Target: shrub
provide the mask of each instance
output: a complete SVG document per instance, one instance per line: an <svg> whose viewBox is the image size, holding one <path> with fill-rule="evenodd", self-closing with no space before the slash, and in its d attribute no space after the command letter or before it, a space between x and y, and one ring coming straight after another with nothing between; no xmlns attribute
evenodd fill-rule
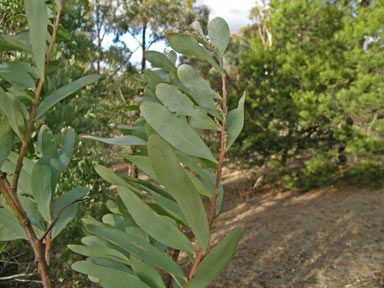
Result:
<svg viewBox="0 0 384 288"><path fill-rule="evenodd" d="M110 213L103 216L101 222L92 217L83 218L87 235L82 240L82 245L69 245L70 249L77 253L87 256L87 260L74 263L72 269L88 275L90 279L104 287L115 287L122 285L129 287L205 287L222 271L234 253L242 232L236 229L211 250L209 246L210 234L213 222L219 211L224 192L220 183L224 156L241 131L244 120L243 112L245 96L240 99L238 108L227 112L226 76L222 64L222 58L229 39L229 27L222 18L215 18L208 24L208 36L204 35L198 23L194 24L195 32L186 34L169 33L167 39L174 50L167 55L154 51L146 51L146 57L155 69L145 71L144 75L147 85L143 96L136 99L140 106L141 119L137 120L135 126L119 125L124 135L114 138L84 137L110 144L135 146L134 154L126 155L124 160L137 166L140 171L151 179L150 181L129 177L120 177L102 165L95 166L96 172L107 181L117 187L117 199L112 199L107 202ZM195 58L208 63L222 75L222 95L213 90L208 83L190 65L184 64L176 67L177 60L175 51L186 56ZM201 135L210 132L219 132L219 155L215 157ZM186 252L192 267L187 277L176 261L181 251ZM210 202L208 216L202 201L202 196Z"/></svg>

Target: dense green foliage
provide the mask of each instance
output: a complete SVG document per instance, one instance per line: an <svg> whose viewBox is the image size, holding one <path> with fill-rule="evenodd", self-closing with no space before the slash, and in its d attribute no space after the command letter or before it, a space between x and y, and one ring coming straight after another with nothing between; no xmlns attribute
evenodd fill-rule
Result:
<svg viewBox="0 0 384 288"><path fill-rule="evenodd" d="M117 200L108 200L109 214L104 215L101 222L91 217L82 218L89 236L82 238L83 245L70 245L70 250L88 257L86 261L80 261L73 264L72 269L88 275L90 280L97 282L103 287L114 287L122 284L134 287L205 287L218 276L230 260L239 242L241 231L237 228L210 252L208 246L213 220L220 211L220 206L223 196L223 189L220 184L222 167L225 153L232 145L242 130L244 119L244 97L242 97L237 108L227 113L226 107L227 93L224 87L221 95L213 90L194 68L184 63L176 68L176 54L173 50L167 55L154 51L147 51L146 57L155 69L144 71L147 86L143 97L136 99L142 117L137 120L134 126L123 125L117 126L124 131L124 135L113 138L103 138L91 136L85 138L115 145L125 146L136 145L135 153L125 156L125 160L137 166L143 175L149 177L151 181L128 177L120 177L104 166L96 166L95 169L101 177L117 188ZM169 33L167 37L171 47L177 52L207 62L222 74L223 88L226 80L222 65L222 57L229 41L229 27L222 18L215 18L208 25L208 37L201 33L200 29L194 34ZM211 130L220 132L218 139L220 146L219 156L215 156L200 135ZM187 277L178 264L178 257L169 257L165 250L176 253L187 252L193 267ZM210 213L206 212L202 201L202 197L211 202ZM195 247L190 236L191 231L197 243ZM167 275L164 281L160 275L158 269Z"/></svg>
<svg viewBox="0 0 384 288"><path fill-rule="evenodd" d="M240 79L239 87L248 91L249 95L246 106L247 124L241 138L242 140L241 151L253 155L255 162L261 163L272 158L280 160L283 166L289 157L303 154L308 160L303 170L298 173L314 179L323 178L313 182L313 186L332 182L331 178L322 177L319 173L333 174L337 170L337 165L358 165L359 161L369 159L378 161L383 150L383 91L384 79L382 74L384 61L383 46L383 24L381 15L384 11L384 1L325 1L321 0L311 1L304 0L288 1L270 1L269 16L266 20L257 14L252 16L261 21L250 28L258 32L260 27L267 27L272 39L271 44L266 44L259 33L254 32L251 40L247 44L249 49L242 55L238 70ZM324 163L316 168L312 163Z"/></svg>
<svg viewBox="0 0 384 288"><path fill-rule="evenodd" d="M79 186L90 189L82 204L75 204L61 226L68 224L55 239L51 248L51 272L56 286L63 282L74 287L95 287L77 272L74 280L69 280L72 273L69 266L81 257L64 248L69 243L78 243L83 235L81 219L74 216L93 217L122 228L127 216L137 234L164 249L168 246L194 253L189 242L173 229L176 241L167 243L168 237L146 228L141 219L161 215L158 225L163 228L175 223L190 228L202 247L206 246L207 233L203 219L194 222L187 210L180 211L177 195L169 195L157 186L126 178L117 183L106 177L101 167L123 162L136 165L141 171L162 184L161 167L156 169L148 160L148 142L151 134L160 134L176 153L177 159L201 178L190 178L202 196L210 198L215 180L212 171L220 147L215 141L222 116L217 107L222 74L225 70L231 111L228 115L227 144L233 146L230 153L249 164L266 167L265 182L274 181L286 188L305 190L335 183L364 186L379 186L383 184L384 64L384 2L380 0L275 0L258 2L249 15L256 22L231 37L224 55L228 31L221 31L222 35L215 34L215 21L208 25L209 10L204 6L197 6L195 0L177 1L65 0L58 29L54 29L55 14L60 1L34 0L41 7L49 7L47 14L41 13L21 0L2 0L0 4L0 170L11 183L27 126L35 92L41 77L45 79L26 154L18 191L28 215L32 213L32 225L39 237L57 215L57 204ZM25 240L15 240L1 245L3 263L0 267L2 275L32 272L33 255L18 253L25 249ZM1 197L0 218L0 240L9 240L27 236ZM131 57L136 50L126 42L128 33L141 51L146 51L154 43L165 40L167 32L186 30L186 35L171 33L170 46L180 54L175 54L168 46L164 54L153 51L143 52L141 64L133 63ZM108 250L117 259L142 279L141 269L155 270L137 257L132 257L126 263L127 253ZM122 200L115 200L111 185L122 183L134 192L117 191L144 209L137 211ZM245 109L244 130L233 145L241 121L230 122L242 114L243 104ZM46 50L55 31L57 37L46 69ZM173 138L171 129L189 131L182 140ZM88 236L83 239L85 246L101 244ZM165 118L176 124L165 128L161 124ZM75 246L80 254L91 253L87 248ZM209 277L202 277L191 286L210 281ZM207 57L205 49L210 53L216 53L220 59ZM89 217L85 227L98 226ZM201 269L212 265L208 256ZM11 280L4 285L24 285ZM44 184L44 179L51 182L51 188ZM195 23L186 29L197 18L202 26ZM174 276L180 271L173 265ZM161 194L150 194L154 188ZM106 39L112 35L114 39L109 43ZM188 123L176 119L189 118ZM202 172L201 166L210 168ZM143 189L148 192L141 198ZM136 144L136 149L126 144ZM244 103L243 90L247 95Z"/></svg>

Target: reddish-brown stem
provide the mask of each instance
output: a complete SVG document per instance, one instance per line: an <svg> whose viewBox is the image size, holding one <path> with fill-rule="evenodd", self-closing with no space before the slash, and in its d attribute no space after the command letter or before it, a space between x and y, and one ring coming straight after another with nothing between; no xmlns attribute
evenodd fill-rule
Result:
<svg viewBox="0 0 384 288"><path fill-rule="evenodd" d="M43 283L43 287L47 288L51 287L50 279L48 273L48 266L45 260L44 255L44 250L42 242L38 239L26 214L17 197L12 197L11 187L6 179L2 177L0 183L0 191L3 195L8 205L11 209L21 225L24 229L26 233L29 242L34 252L35 258L35 264L37 265L39 273Z"/></svg>
<svg viewBox="0 0 384 288"><path fill-rule="evenodd" d="M225 150L226 135L225 131L226 127L227 101L226 77L225 73L222 73L222 91L223 95L222 104L222 114L223 118L221 128L221 132L219 161L218 163L216 177L215 193L211 201L209 217L208 224L209 222L209 230L211 230L215 218L216 204L219 193L220 181L221 183L222 168L226 151ZM205 255L206 251L200 248L190 272L186 283L183 288L187 288L189 283Z"/></svg>
<svg viewBox="0 0 384 288"><path fill-rule="evenodd" d="M50 262L50 252L52 241L51 237L51 233L49 232L45 237L45 260L47 263L48 266Z"/></svg>
<svg viewBox="0 0 384 288"><path fill-rule="evenodd" d="M195 260L189 275L188 278L188 280L184 287L184 288L188 287L189 282L192 278L198 266L203 258L204 254L205 254L203 250L201 248L200 250L196 257L195 256Z"/></svg>
<svg viewBox="0 0 384 288"><path fill-rule="evenodd" d="M24 134L23 140L18 159L13 179L11 189L13 196L16 196L18 182L20 175L26 150L32 130L34 123L34 117L37 107L37 105L39 101L40 95L44 82L44 78L40 78L39 81L38 86L35 91L34 102L33 102L27 126L27 129Z"/></svg>
<svg viewBox="0 0 384 288"><path fill-rule="evenodd" d="M35 264L37 265L44 288L51 288L51 282L48 273L48 265L46 259L49 259L50 239L47 238L46 254L44 253L44 249L42 241L38 239L34 231L25 211L22 206L17 195L17 188L20 175L27 146L29 142L31 134L35 121L34 117L39 102L40 96L44 82L44 78L49 64L50 57L56 37L56 32L59 26L59 21L62 9L60 8L56 16L55 27L53 31L50 44L47 51L44 73L44 77L40 78L34 94L34 98L30 112L27 128L24 132L23 140L15 170L13 177L12 185L10 186L6 178L2 176L0 180L0 191L4 196L7 203L17 218L19 222L25 231L29 242L34 252L35 258Z"/></svg>

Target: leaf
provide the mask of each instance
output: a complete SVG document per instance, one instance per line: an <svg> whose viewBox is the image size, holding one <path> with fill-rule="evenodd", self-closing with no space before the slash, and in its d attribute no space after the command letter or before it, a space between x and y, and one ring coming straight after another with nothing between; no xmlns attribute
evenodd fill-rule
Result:
<svg viewBox="0 0 384 288"><path fill-rule="evenodd" d="M16 240L21 238L23 237L20 237L15 233L8 227L1 224L0 225L0 241L11 241Z"/></svg>
<svg viewBox="0 0 384 288"><path fill-rule="evenodd" d="M34 167L35 163L34 161L29 159L25 157L23 159L23 169L21 170L25 170L25 172L31 175ZM20 155L14 152L11 152L8 157L8 160L15 164L17 163L19 156Z"/></svg>
<svg viewBox="0 0 384 288"><path fill-rule="evenodd" d="M135 276L125 271L122 271L115 268L107 267L103 265L98 265L92 261L88 260L86 261L80 261L76 262L71 266L73 270L92 276L100 280L101 285L106 288L114 288L120 286L124 283L124 286L130 287L145 288L150 288L142 282Z"/></svg>
<svg viewBox="0 0 384 288"><path fill-rule="evenodd" d="M56 90L45 98L44 99L37 108L35 118L39 118L52 107L59 102L83 87L92 83L100 79L101 75L91 74L93 75L88 75L81 78Z"/></svg>
<svg viewBox="0 0 384 288"><path fill-rule="evenodd" d="M136 166L143 172L148 176L154 180L157 181L157 179L155 173L154 173L149 160L147 156L139 156L133 155L129 155L125 157L124 160L127 160L132 163Z"/></svg>
<svg viewBox="0 0 384 288"><path fill-rule="evenodd" d="M0 110L8 119L9 123L13 130L16 134L22 141L25 122L24 124L24 118L22 113L17 107L13 101L4 91L0 86Z"/></svg>
<svg viewBox="0 0 384 288"><path fill-rule="evenodd" d="M121 271L112 271L114 272L104 273L100 280L100 284L105 288L113 288L120 287L123 282L124 286L128 287L143 288L153 288L149 286L148 286L143 282L136 278L136 276L130 275Z"/></svg>
<svg viewBox="0 0 384 288"><path fill-rule="evenodd" d="M174 50L170 50L172 51L169 51L168 57L170 61L171 61L173 65L176 65L177 59L177 54Z"/></svg>
<svg viewBox="0 0 384 288"><path fill-rule="evenodd" d="M73 153L75 138L75 130L71 128L67 131L64 141L63 148L63 149L59 151L59 158L61 162L62 164L63 162L64 167L67 167L69 164L71 160Z"/></svg>
<svg viewBox="0 0 384 288"><path fill-rule="evenodd" d="M198 178L191 174L192 173L187 172L187 176L188 176L198 192L202 195L206 196L207 197L212 198L211 192L210 191L206 185L201 182Z"/></svg>
<svg viewBox="0 0 384 288"><path fill-rule="evenodd" d="M85 246L81 245L68 245L68 248L74 252L88 257L94 257L92 258L99 257L109 259L123 264L130 265L130 262L127 256L117 250L114 249L110 247L95 245L89 245Z"/></svg>
<svg viewBox="0 0 384 288"><path fill-rule="evenodd" d="M156 86L156 96L163 104L167 106L169 110L178 114L178 115L191 116L195 113L194 105L192 101L188 97L188 96L183 93L176 87L165 83L161 83Z"/></svg>
<svg viewBox="0 0 384 288"><path fill-rule="evenodd" d="M57 40L55 41L60 42L64 40L71 40L71 36L68 30L64 28L65 27L61 24L60 23L56 33ZM60 4L61 0L54 0ZM59 9L57 6L57 10Z"/></svg>
<svg viewBox="0 0 384 288"><path fill-rule="evenodd" d="M73 202L85 196L91 189L84 187L78 187L60 196L53 202L52 209L52 213L55 218L58 217L58 219L52 229L52 238L54 238L64 229L67 224L75 218L78 210L78 203L73 203ZM72 203L74 204L70 205Z"/></svg>
<svg viewBox="0 0 384 288"><path fill-rule="evenodd" d="M200 109L198 109L196 115L195 115L190 118L190 126L194 128L195 129L202 129L215 130L219 130L219 127L217 123L208 116L207 116L206 112L205 112Z"/></svg>
<svg viewBox="0 0 384 288"><path fill-rule="evenodd" d="M30 197L27 197L19 195L19 199L23 207L27 214L28 218L30 221L38 237L41 237L46 230L46 225L45 227L44 221L42 217L38 211L36 204Z"/></svg>
<svg viewBox="0 0 384 288"><path fill-rule="evenodd" d="M143 180L137 178L129 177L124 177L125 180L129 182L137 183L143 186L143 188L153 194L153 192L154 192L164 197L173 201L174 200L172 196L169 195L169 193L157 185L151 182Z"/></svg>
<svg viewBox="0 0 384 288"><path fill-rule="evenodd" d="M107 200L106 205L109 210L110 211L115 214L120 214L119 209L116 203L112 200Z"/></svg>
<svg viewBox="0 0 384 288"><path fill-rule="evenodd" d="M126 229L129 227L133 227L129 225L132 223L127 223L125 222L123 217L119 215L111 214L105 214L102 218L102 222L106 224L108 224L115 227L120 230L124 232L126 232Z"/></svg>
<svg viewBox="0 0 384 288"><path fill-rule="evenodd" d="M133 256L132 258L131 256L131 266L133 270L136 274L141 280L152 288L166 288L164 284L161 276L157 270L151 265L145 262L138 258Z"/></svg>
<svg viewBox="0 0 384 288"><path fill-rule="evenodd" d="M207 248L209 236L209 231L207 218L204 207L198 192L188 176L186 171L181 167L178 159L171 146L158 135L152 135L149 139L148 147L151 164L161 184L165 186L167 190L175 199L178 204L197 239L203 251Z"/></svg>
<svg viewBox="0 0 384 288"><path fill-rule="evenodd" d="M211 173L208 169L203 169L203 173L209 178L208 182L206 177L203 177L199 174L198 176L210 191L213 196L215 193L216 187L215 189L216 183L216 179ZM220 211L221 207L221 205L224 195L224 191L223 186L221 183L219 186L219 194L217 198L215 210L216 210L216 213L214 214L218 215Z"/></svg>
<svg viewBox="0 0 384 288"><path fill-rule="evenodd" d="M136 235L129 234L122 232L115 228L109 227L105 225L101 226L91 225L87 225L87 229L90 233L100 237L105 240L113 244L118 246L128 252L133 254L142 259L172 274L177 276L184 277L183 271L181 269L168 255L152 245L143 241L142 239L135 236Z"/></svg>
<svg viewBox="0 0 384 288"><path fill-rule="evenodd" d="M36 0L32 1L25 1L24 5L29 27L29 38L32 45L33 54L36 66L38 70L40 78L44 78L44 74L46 42L48 19L47 8L44 0Z"/></svg>
<svg viewBox="0 0 384 288"><path fill-rule="evenodd" d="M82 238L81 241L84 245L89 246L97 246L110 248L119 252L129 258L130 256L131 258L131 254L126 251L118 246L111 243L99 237L91 235L92 236L87 236Z"/></svg>
<svg viewBox="0 0 384 288"><path fill-rule="evenodd" d="M239 135L243 127L244 123L244 109L245 95L245 91L244 94L240 99L237 108L229 112L227 116L227 121L226 132L227 136L226 149L227 151L235 141L236 139Z"/></svg>
<svg viewBox="0 0 384 288"><path fill-rule="evenodd" d="M33 196L35 201L36 201L38 210L45 220L50 223L51 221L51 214L50 210L51 200L53 192L51 189L52 185L51 186L52 178L52 171L50 166L43 162L44 161L39 160L35 165L32 172L31 179L31 183Z"/></svg>
<svg viewBox="0 0 384 288"><path fill-rule="evenodd" d="M210 129L214 130L218 129L218 125L209 117L201 109L195 108L193 103L186 94L182 93L177 87L167 84L163 83L156 86L156 95L163 104L168 107L171 112L174 112L179 115L188 116L192 116L191 123L190 123L192 127L199 126L195 128ZM192 125L193 121L196 125Z"/></svg>
<svg viewBox="0 0 384 288"><path fill-rule="evenodd" d="M189 224L187 223L181 210L177 203L173 201L161 196L156 194L153 194L148 197L154 201L154 202L147 203L155 212L161 215L163 215L171 218L178 222L184 226L189 228Z"/></svg>
<svg viewBox="0 0 384 288"><path fill-rule="evenodd" d="M199 22L198 21L194 21L191 25L192 28L196 31L202 34L203 34L203 31L201 26Z"/></svg>
<svg viewBox="0 0 384 288"><path fill-rule="evenodd" d="M86 236L82 238L81 239L81 243L82 243L87 246L92 246L92 245L104 247L114 247L112 243L111 245L108 241L102 239L99 237L91 235L92 236ZM117 247L116 245L115 247Z"/></svg>
<svg viewBox="0 0 384 288"><path fill-rule="evenodd" d="M165 107L159 104L147 102L141 105L141 112L148 123L155 131L172 145L184 153L203 158L216 162L216 161L208 147L204 142L194 131L188 124L186 120L178 117L171 112Z"/></svg>
<svg viewBox="0 0 384 288"><path fill-rule="evenodd" d="M188 286L190 288L202 288L207 286L213 280L217 277L229 262L233 255L235 251L239 241L242 233L241 229L237 228L210 252L199 265L193 277Z"/></svg>
<svg viewBox="0 0 384 288"><path fill-rule="evenodd" d="M26 240L28 239L25 231L19 223L15 215L9 210L4 208L0 208L0 223L9 229L13 235L13 236L17 236L17 239L21 238Z"/></svg>
<svg viewBox="0 0 384 288"><path fill-rule="evenodd" d="M166 245L176 249L193 253L195 248L193 246L186 236L171 223L161 216L157 214L137 196L127 188L123 187L119 187L118 192L121 199L127 208L128 211L137 224L147 233L152 237Z"/></svg>
<svg viewBox="0 0 384 288"><path fill-rule="evenodd" d="M3 163L10 153L13 146L14 142L15 135L9 123L5 117L0 117L0 167L1 167Z"/></svg>
<svg viewBox="0 0 384 288"><path fill-rule="evenodd" d="M50 159L55 158L53 159L58 159L57 147L56 144L55 139L52 133L49 128L45 125L43 125L40 130L38 136L38 149L39 153L41 156L39 157L46 157Z"/></svg>
<svg viewBox="0 0 384 288"><path fill-rule="evenodd" d="M122 108L129 111L135 111L139 110L139 106L137 105L127 105L125 106L121 106L121 108Z"/></svg>
<svg viewBox="0 0 384 288"><path fill-rule="evenodd" d="M9 51L15 50L18 51L32 52L31 46L22 41L19 40L13 37L6 35L0 35L0 52Z"/></svg>
<svg viewBox="0 0 384 288"><path fill-rule="evenodd" d="M223 55L227 47L229 40L230 35L230 31L229 27L227 23L224 19L220 17L216 17L209 22L208 27L208 35L210 39L211 44L217 49L221 56L222 55Z"/></svg>
<svg viewBox="0 0 384 288"><path fill-rule="evenodd" d="M92 136L91 136L85 135L87 136L82 136L82 138L99 141L105 143L113 145L118 145L122 146L131 145L146 145L146 141L145 141L138 137L130 135L125 136L121 136L113 138L103 138Z"/></svg>
<svg viewBox="0 0 384 288"><path fill-rule="evenodd" d="M94 169L100 177L104 178L103 179L111 184L119 186L126 186L128 185L125 180L120 177L113 172L109 169L108 168L101 165L95 165Z"/></svg>
<svg viewBox="0 0 384 288"><path fill-rule="evenodd" d="M210 187L214 188L215 186L211 180L211 178L207 176L205 172L203 171L206 170L200 167L206 167L205 162L201 161L202 159L191 156L179 151L175 151L178 158L183 164L187 166L194 172L202 179L204 179L209 186Z"/></svg>
<svg viewBox="0 0 384 288"><path fill-rule="evenodd" d="M151 63L153 67L155 67L162 68L164 71L169 72L176 69L173 63L169 60L167 56L157 51L146 51L145 54L146 60Z"/></svg>
<svg viewBox="0 0 384 288"><path fill-rule="evenodd" d="M0 77L13 84L15 84L22 88L34 88L35 86L35 82L33 78L31 77L30 73L35 71L27 64L27 63L19 61L15 61L11 62L0 65Z"/></svg>
<svg viewBox="0 0 384 288"><path fill-rule="evenodd" d="M25 157L24 156L23 163L23 164L20 176L18 183L18 193L22 193L32 195L31 180L31 176L33 168L35 164L33 161ZM8 157L9 161L5 161L1 167L2 171L9 173L7 174L12 174L14 173L19 155L13 152L11 152ZM12 182L12 176L8 176L9 181Z"/></svg>
<svg viewBox="0 0 384 288"><path fill-rule="evenodd" d="M144 132L144 128L143 126L139 126L123 125L117 125L117 128L121 130L130 130L135 131Z"/></svg>
<svg viewBox="0 0 384 288"><path fill-rule="evenodd" d="M219 119L222 119L222 117L218 111L217 111L214 99L221 98L212 89L209 84L209 82L200 77L200 75L195 71L193 67L187 64L182 64L184 65L179 66L177 72L179 78L183 85L188 88L191 94L194 99L201 107L207 111L212 115Z"/></svg>
<svg viewBox="0 0 384 288"><path fill-rule="evenodd" d="M164 82L162 78L156 73L153 71L149 70L145 70L144 73L145 78L147 82L148 87L154 92L156 87L159 83L163 83ZM147 95L146 95L147 97L149 96Z"/></svg>
<svg viewBox="0 0 384 288"><path fill-rule="evenodd" d="M88 258L88 260L89 262L108 269L112 269L112 270L125 272L131 275L133 275L133 273L131 269L126 265L121 263L120 262L109 259L98 257L90 257L92 258Z"/></svg>
<svg viewBox="0 0 384 288"><path fill-rule="evenodd" d="M159 102L150 88L147 87L144 91L144 96L142 97L137 97L133 100L137 103L150 102L160 103ZM144 73L147 71L151 71L150 70L146 70ZM154 90L156 88L153 88L153 92ZM157 83L154 84L157 85Z"/></svg>
<svg viewBox="0 0 384 288"><path fill-rule="evenodd" d="M217 71L223 71L215 61L213 57L213 53L209 51L205 48L199 45L199 44L195 38L191 36L178 33L168 33L167 38L170 45L176 52L186 55L186 56L195 57L200 60L205 61L212 65Z"/></svg>
<svg viewBox="0 0 384 288"><path fill-rule="evenodd" d="M147 135L146 137L144 126L144 122L143 125L132 126L130 125L117 125L117 128L120 129L123 135L132 135L144 140L145 142L147 139ZM144 147L140 147L140 150L144 150ZM138 118L143 120L146 121L143 118Z"/></svg>

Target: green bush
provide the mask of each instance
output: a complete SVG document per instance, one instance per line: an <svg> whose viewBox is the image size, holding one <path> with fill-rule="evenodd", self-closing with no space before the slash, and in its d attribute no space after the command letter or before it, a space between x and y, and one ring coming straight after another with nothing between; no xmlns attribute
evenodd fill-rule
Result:
<svg viewBox="0 0 384 288"><path fill-rule="evenodd" d="M299 172L294 172L291 174L287 174L282 177L283 183L285 188L290 188L294 187L299 189L302 191L306 191L315 188L323 187L328 186L334 183L337 175L338 167L337 162L336 153L332 152L328 152L314 151L313 155L310 159L305 161L305 167L301 168Z"/></svg>

